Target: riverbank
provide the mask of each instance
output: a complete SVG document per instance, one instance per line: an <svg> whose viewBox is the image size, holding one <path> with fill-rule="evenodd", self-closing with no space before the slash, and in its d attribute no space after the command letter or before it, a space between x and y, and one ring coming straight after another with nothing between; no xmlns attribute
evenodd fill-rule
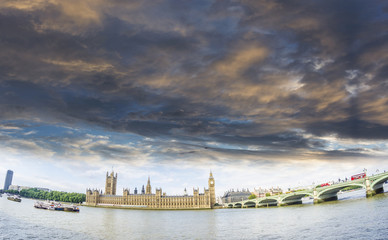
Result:
<svg viewBox="0 0 388 240"><path fill-rule="evenodd" d="M139 210L171 210L175 211L180 210L188 211L193 210L211 210L213 209L207 208L151 208L147 206L129 205L124 205L106 204L99 204L95 206L94 205L82 204L82 206L94 208L105 208L120 209ZM216 208L219 209L219 207Z"/></svg>
<svg viewBox="0 0 388 240"><path fill-rule="evenodd" d="M83 203L79 203L69 202L59 201L44 199L33 198L21 197L23 199L28 199L34 201L46 201L59 203L64 204L72 204L77 206L81 206L82 204Z"/></svg>

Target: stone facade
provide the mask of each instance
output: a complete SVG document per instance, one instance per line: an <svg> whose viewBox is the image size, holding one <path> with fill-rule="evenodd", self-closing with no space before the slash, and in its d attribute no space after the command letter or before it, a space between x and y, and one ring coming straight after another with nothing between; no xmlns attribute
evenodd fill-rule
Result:
<svg viewBox="0 0 388 240"><path fill-rule="evenodd" d="M242 201L247 200L251 193L248 189L236 190L232 189L224 193L223 197L221 198L223 204L228 203Z"/></svg>
<svg viewBox="0 0 388 240"><path fill-rule="evenodd" d="M260 198L265 197L268 195L270 196L282 194L283 192L283 190L281 188L277 187L276 188L272 187L269 189L264 189L260 187L257 189L255 188L253 192L256 196L256 197Z"/></svg>
<svg viewBox="0 0 388 240"><path fill-rule="evenodd" d="M109 176L107 171L106 177L105 192L104 194L107 195L116 195L117 179L117 172L115 177L114 175L114 172L112 170L112 172Z"/></svg>
<svg viewBox="0 0 388 240"><path fill-rule="evenodd" d="M105 193L103 196L102 191L87 189L86 194L86 205L92 206L111 207L136 208L159 209L208 209L213 208L216 202L215 193L215 182L211 171L208 181L208 189L204 188L204 193L199 193L199 189L193 189L193 195L172 196L168 196L164 193L162 193L162 188L156 188L155 193L152 193L151 186L149 177L147 184L145 194L130 193L130 189L123 189L123 196L115 195L116 191L117 173L115 177L113 171L111 174L106 176L106 182ZM113 194L105 194L107 193L115 193Z"/></svg>

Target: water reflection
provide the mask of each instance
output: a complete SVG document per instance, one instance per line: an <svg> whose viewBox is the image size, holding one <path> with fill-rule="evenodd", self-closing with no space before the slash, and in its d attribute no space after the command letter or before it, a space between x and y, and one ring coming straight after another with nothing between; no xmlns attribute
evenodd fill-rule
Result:
<svg viewBox="0 0 388 240"><path fill-rule="evenodd" d="M22 203L15 203L0 197L0 238L9 238L24 239L28 238L47 239L163 239L297 239L305 238L314 239L332 239L345 238L368 239L384 239L388 234L387 226L388 222L388 193L378 195L372 198L366 199L364 190L339 194L339 201L327 202L315 205L308 201L304 204L281 207L251 209L230 209L187 211L159 210L132 210L80 207L80 213L57 212L37 209L33 208L33 200L23 199Z"/></svg>

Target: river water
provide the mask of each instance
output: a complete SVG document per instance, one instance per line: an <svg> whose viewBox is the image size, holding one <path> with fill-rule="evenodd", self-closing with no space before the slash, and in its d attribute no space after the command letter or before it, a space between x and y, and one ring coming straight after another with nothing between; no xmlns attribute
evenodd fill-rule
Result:
<svg viewBox="0 0 388 240"><path fill-rule="evenodd" d="M80 213L52 211L33 208L34 200L24 199L19 203L7 200L6 195L0 198L0 239L143 239L307 239L388 239L388 192L367 199L363 190L356 191L340 194L339 200L315 205L310 202L299 205L280 207L240 209L194 210L135 210L80 207ZM388 189L387 184L384 189Z"/></svg>

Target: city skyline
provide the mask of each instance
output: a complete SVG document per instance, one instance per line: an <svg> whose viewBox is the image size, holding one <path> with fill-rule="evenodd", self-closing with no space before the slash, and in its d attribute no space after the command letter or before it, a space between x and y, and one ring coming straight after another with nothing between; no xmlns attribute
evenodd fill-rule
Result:
<svg viewBox="0 0 388 240"><path fill-rule="evenodd" d="M388 169L388 45L388 3L381 1L268 1L264 0L232 1L136 1L129 3L113 0L60 1L56 0L18 1L5 0L0 3L0 167L0 179L4 179L8 168L14 171L13 183L18 185L46 187L55 190L83 192L92 185L103 190L105 173L113 168L118 174L118 195L123 188L140 189L150 175L153 188L159 187L171 194L181 194L185 188L206 186L209 171L213 171L217 197L230 189L280 187L284 189L345 178L368 169L368 175Z"/></svg>

